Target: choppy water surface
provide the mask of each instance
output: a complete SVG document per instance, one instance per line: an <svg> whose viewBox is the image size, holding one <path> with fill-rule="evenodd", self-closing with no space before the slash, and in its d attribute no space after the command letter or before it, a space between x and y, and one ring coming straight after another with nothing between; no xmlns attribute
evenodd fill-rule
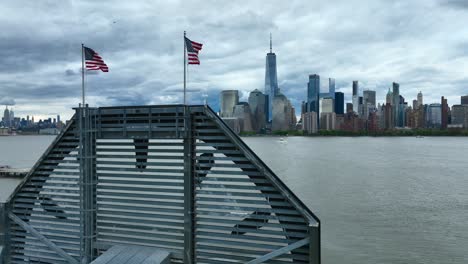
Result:
<svg viewBox="0 0 468 264"><path fill-rule="evenodd" d="M419 138L380 138L352 137L315 138L291 137L282 142L277 138L252 137L243 139L322 220L322 263L328 264L343 263L417 263L432 264L449 263L468 264L468 138L447 137ZM31 167L55 137L43 136L17 136L13 137L0 137L0 164L21 168ZM4 200L20 180L0 179L0 200Z"/></svg>

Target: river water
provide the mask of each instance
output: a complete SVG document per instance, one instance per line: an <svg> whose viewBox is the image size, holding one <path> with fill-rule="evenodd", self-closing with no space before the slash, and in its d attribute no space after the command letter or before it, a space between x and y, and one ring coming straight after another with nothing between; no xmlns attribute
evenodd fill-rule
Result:
<svg viewBox="0 0 468 264"><path fill-rule="evenodd" d="M347 263L357 264L368 263L397 263L438 264L443 263L468 264L468 138L459 137L430 137L422 138L400 137L336 137L324 138L289 137L282 141L273 137L250 137L244 139L249 145L322 221L322 264ZM0 137L0 164L21 168L32 166L54 138L49 136L17 136L13 137ZM0 199L4 200L20 180L0 179Z"/></svg>

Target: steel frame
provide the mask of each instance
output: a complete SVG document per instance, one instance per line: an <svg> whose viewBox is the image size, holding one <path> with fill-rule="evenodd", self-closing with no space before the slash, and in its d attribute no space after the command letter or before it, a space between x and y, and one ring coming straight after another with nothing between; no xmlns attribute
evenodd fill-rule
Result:
<svg viewBox="0 0 468 264"><path fill-rule="evenodd" d="M4 259L6 263L89 263L113 245L138 245L166 249L172 253L172 263L307 263L320 264L320 221L228 126L208 106L143 106L91 108L87 106L79 107L71 121L43 155L4 206L4 236L6 248Z"/></svg>

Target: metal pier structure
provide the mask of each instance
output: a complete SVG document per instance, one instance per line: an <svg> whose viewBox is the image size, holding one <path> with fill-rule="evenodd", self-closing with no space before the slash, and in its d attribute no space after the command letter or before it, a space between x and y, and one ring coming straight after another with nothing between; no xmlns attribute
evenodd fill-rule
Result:
<svg viewBox="0 0 468 264"><path fill-rule="evenodd" d="M281 264L286 263L320 263L320 221L228 126L207 106L170 105L164 106L105 107L99 108L80 107L63 132L59 135L0 209L1 259L3 263L166 263L206 264L259 263ZM166 260L152 261L147 256L165 256Z"/></svg>

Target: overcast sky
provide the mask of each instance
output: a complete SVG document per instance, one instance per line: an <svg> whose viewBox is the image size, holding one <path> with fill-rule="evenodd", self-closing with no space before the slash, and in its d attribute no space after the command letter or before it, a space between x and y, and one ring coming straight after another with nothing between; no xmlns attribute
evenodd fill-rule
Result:
<svg viewBox="0 0 468 264"><path fill-rule="evenodd" d="M64 118L69 118L80 101L81 91L81 42L94 49L103 57L110 69L109 73L89 74L86 79L87 101L94 106L182 103L183 67L183 30L193 40L205 44L200 54L201 66L190 66L188 81L190 103L203 103L203 94L207 94L209 103L217 111L219 92L225 89L239 89L243 100L247 99L249 92L255 89L264 90L265 56L269 48L269 32L273 33L273 49L277 56L279 87L300 111L300 102L305 99L308 74L316 73L325 78L336 78L337 90L345 92L345 100L350 100L352 80L359 80L361 93L364 89L377 90L377 101L382 101L393 80L399 82L401 94L410 102L422 91L425 103L440 102L440 96L445 95L451 105L460 103L460 95L468 93L468 0L416 0L394 1L389 0L297 1L176 1L140 1L16 0L0 2L0 104L14 104L15 116L33 115L39 117L61 113Z"/></svg>

